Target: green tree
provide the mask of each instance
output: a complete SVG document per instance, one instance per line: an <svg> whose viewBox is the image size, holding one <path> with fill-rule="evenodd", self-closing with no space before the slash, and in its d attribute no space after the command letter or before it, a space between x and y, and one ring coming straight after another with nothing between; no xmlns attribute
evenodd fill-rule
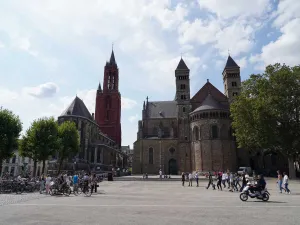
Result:
<svg viewBox="0 0 300 225"><path fill-rule="evenodd" d="M21 142L20 152L22 156L29 157L34 160L34 175L36 171L36 165L38 161L42 161L43 164L42 169L42 173L44 173L45 167L45 162L50 158L48 157L52 155L56 152L59 147L58 130L58 126L55 120L51 117L52 118L42 118L34 121L31 126L27 131Z"/></svg>
<svg viewBox="0 0 300 225"><path fill-rule="evenodd" d="M22 130L22 124L18 116L17 116L10 111L1 107L0 108L0 172L2 167L2 162L4 159L11 158L13 155L14 150L16 150L18 145L18 139Z"/></svg>
<svg viewBox="0 0 300 225"><path fill-rule="evenodd" d="M289 171L290 177L295 177L295 171L294 164L295 158L299 155L300 141L300 66L291 67L284 65L276 64L268 66L263 74L251 75L249 79L243 82L241 94L236 99L231 106L231 114L233 121L233 126L239 147L251 149L269 149L279 151L288 158L289 164Z"/></svg>
<svg viewBox="0 0 300 225"><path fill-rule="evenodd" d="M78 153L79 149L79 135L75 123L70 121L65 121L59 126L58 131L60 141L60 147L58 150L59 159L59 163L58 174L60 173L63 162L69 157L73 155Z"/></svg>

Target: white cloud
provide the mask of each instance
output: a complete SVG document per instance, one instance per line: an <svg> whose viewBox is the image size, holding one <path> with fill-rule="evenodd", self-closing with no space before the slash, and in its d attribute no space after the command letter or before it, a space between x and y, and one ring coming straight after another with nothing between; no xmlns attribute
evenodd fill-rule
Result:
<svg viewBox="0 0 300 225"><path fill-rule="evenodd" d="M39 85L35 87L26 87L23 89L25 93L26 93L34 97L39 98L46 98L53 97L58 91L58 87L55 83L49 82L47 83L46 83Z"/></svg>
<svg viewBox="0 0 300 225"><path fill-rule="evenodd" d="M274 21L273 25L278 28L281 34L277 39L269 43L262 47L261 53L254 56L249 59L254 63L257 63L256 68L263 68L267 65L277 63L284 63L292 66L299 65L300 51L300 2L297 0L287 0L279 2L277 10L274 14L276 17Z"/></svg>
<svg viewBox="0 0 300 225"><path fill-rule="evenodd" d="M136 121L137 119L138 121L139 115L137 114L133 116L130 116L128 120L132 123Z"/></svg>
<svg viewBox="0 0 300 225"><path fill-rule="evenodd" d="M121 101L122 109L130 109L134 108L137 104L137 102L135 100L124 97L121 97Z"/></svg>
<svg viewBox="0 0 300 225"><path fill-rule="evenodd" d="M246 0L198 0L198 1L200 8L205 9L216 14L218 17L227 19L235 17L243 17L256 16L258 17L269 10L271 6L269 0L250 0L252 1Z"/></svg>
<svg viewBox="0 0 300 225"><path fill-rule="evenodd" d="M247 57L243 57L241 58L236 60L236 62L240 67L241 69L245 69L247 66Z"/></svg>

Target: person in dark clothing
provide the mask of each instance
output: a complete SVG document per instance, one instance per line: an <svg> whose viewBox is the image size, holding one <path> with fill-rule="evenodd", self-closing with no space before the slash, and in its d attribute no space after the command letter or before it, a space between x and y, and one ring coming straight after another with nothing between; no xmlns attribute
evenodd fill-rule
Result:
<svg viewBox="0 0 300 225"><path fill-rule="evenodd" d="M214 191L215 189L215 185L213 183L213 178L211 172L209 172L209 177L208 175L209 182L207 187L206 188L207 190L210 186L211 184L213 188Z"/></svg>
<svg viewBox="0 0 300 225"><path fill-rule="evenodd" d="M222 183L221 185L222 181L222 175L220 172L218 175L218 180L217 185L218 191L220 188L222 192Z"/></svg>
<svg viewBox="0 0 300 225"><path fill-rule="evenodd" d="M240 189L240 192L242 192L244 188L247 184L246 176L245 173L243 173L242 178L242 185Z"/></svg>
<svg viewBox="0 0 300 225"><path fill-rule="evenodd" d="M257 183L255 189L255 191L259 192L260 196L261 195L261 191L265 189L266 185L266 183L264 179L263 175L259 175L258 178Z"/></svg>
<svg viewBox="0 0 300 225"><path fill-rule="evenodd" d="M182 186L184 186L185 182L185 175L186 174L182 173Z"/></svg>

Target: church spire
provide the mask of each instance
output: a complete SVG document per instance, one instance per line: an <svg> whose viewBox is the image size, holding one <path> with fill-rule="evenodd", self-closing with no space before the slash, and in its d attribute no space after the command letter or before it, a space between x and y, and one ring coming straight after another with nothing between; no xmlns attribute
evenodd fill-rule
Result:
<svg viewBox="0 0 300 225"><path fill-rule="evenodd" d="M114 54L114 53L113 49L112 51L109 63L111 64L109 65L117 65L116 62Z"/></svg>
<svg viewBox="0 0 300 225"><path fill-rule="evenodd" d="M182 56L176 69L177 70L189 70L189 69L182 58Z"/></svg>
<svg viewBox="0 0 300 225"><path fill-rule="evenodd" d="M239 67L235 61L234 61L230 55L229 55L225 66L225 70L226 68Z"/></svg>

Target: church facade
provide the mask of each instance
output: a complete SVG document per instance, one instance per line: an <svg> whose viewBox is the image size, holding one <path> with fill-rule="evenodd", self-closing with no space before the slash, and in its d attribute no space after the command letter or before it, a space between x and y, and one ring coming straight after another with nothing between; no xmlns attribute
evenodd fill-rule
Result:
<svg viewBox="0 0 300 225"><path fill-rule="evenodd" d="M111 171L112 168L127 168L127 156L121 149L121 126L120 122L121 116L121 98L118 81L119 77L117 64L115 58L113 50L110 59L106 64L104 68L103 85L103 91L100 82L95 96L96 102L95 113L90 113L83 101L77 96L58 118L58 124L62 123L65 121L73 121L77 127L80 139L80 151L76 156L72 156L63 166L63 170L88 170L97 173L101 171ZM56 161L49 166L49 170L53 171L57 170Z"/></svg>
<svg viewBox="0 0 300 225"><path fill-rule="evenodd" d="M140 173L157 174L160 169L166 174L180 174L181 172L202 171L222 171L227 170L234 171L237 169L238 163L242 165L248 165L247 155L237 149L236 143L232 133L230 114L229 107L235 96L239 94L241 86L240 68L233 59L229 56L222 74L224 87L224 94L208 81L194 96L190 96L190 71L182 58L175 71L176 92L174 101L151 101L146 100L143 105L142 118L138 123L137 141L134 144L133 173Z"/></svg>

